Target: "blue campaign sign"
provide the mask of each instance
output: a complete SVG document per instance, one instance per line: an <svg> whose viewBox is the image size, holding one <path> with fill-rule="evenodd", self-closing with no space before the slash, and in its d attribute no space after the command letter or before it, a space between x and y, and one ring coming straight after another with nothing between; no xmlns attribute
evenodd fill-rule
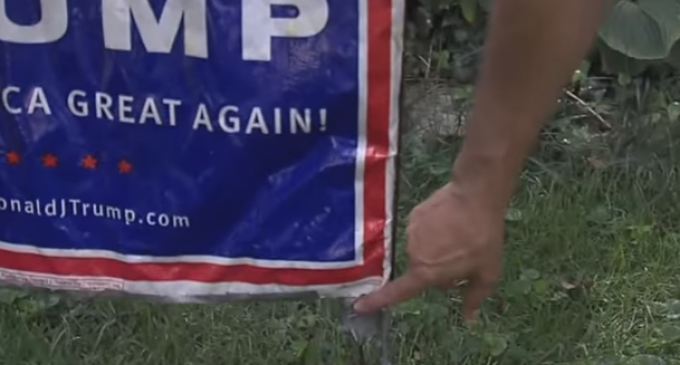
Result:
<svg viewBox="0 0 680 365"><path fill-rule="evenodd" d="M316 290L331 295L358 295L383 284L389 272L397 127L397 108L401 54L402 0L0 0L0 282L75 290L110 290L181 298L233 294L262 294Z"/></svg>

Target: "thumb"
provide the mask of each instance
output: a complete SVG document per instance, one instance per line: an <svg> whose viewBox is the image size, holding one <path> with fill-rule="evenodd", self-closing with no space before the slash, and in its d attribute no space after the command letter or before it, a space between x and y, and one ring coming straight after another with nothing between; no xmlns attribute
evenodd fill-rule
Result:
<svg viewBox="0 0 680 365"><path fill-rule="evenodd" d="M493 293L494 287L479 279L469 280L468 286L465 289L463 295L463 305L462 312L463 320L468 323L474 323L478 321L479 313L485 299Z"/></svg>
<svg viewBox="0 0 680 365"><path fill-rule="evenodd" d="M360 314L369 314L380 310L386 307L395 305L414 297L425 289L425 284L411 271L393 281L387 283L384 287L372 293L362 297L357 300L354 305L354 310Z"/></svg>

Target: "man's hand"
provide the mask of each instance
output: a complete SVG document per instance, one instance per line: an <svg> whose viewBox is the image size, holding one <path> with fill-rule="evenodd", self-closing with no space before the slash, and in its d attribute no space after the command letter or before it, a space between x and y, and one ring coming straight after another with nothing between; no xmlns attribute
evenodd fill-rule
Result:
<svg viewBox="0 0 680 365"><path fill-rule="evenodd" d="M501 270L505 210L511 199L525 160L544 122L552 112L563 87L588 51L612 0L494 0L481 70L476 87L475 105L467 122L465 142L454 166L452 181L413 210L409 221L407 250L410 261L408 273L355 303L356 312L367 313L396 304L415 296L427 288L455 286L460 280L469 280L464 292L463 316L469 321L474 321L484 298L493 292Z"/></svg>
<svg viewBox="0 0 680 365"><path fill-rule="evenodd" d="M544 122L552 112L563 87L590 47L611 0L495 0L493 6L480 75L476 87L475 105L467 122L465 143L454 165L452 181L414 209L409 219L407 250L410 262L407 273L376 292L359 299L354 305L358 313L369 313L404 301L429 288L453 287L461 280L469 281L464 290L463 316L468 321L474 321L485 297L493 292L501 271L504 227L504 212L511 199L525 160Z"/></svg>
<svg viewBox="0 0 680 365"><path fill-rule="evenodd" d="M493 293L501 271L504 228L504 217L502 212L492 211L477 204L480 200L468 195L454 183L449 183L415 208L410 215L407 230L407 252L409 259L409 269L404 275L377 291L359 299L355 304L355 310L359 313L369 313L407 300L430 288L451 288L464 279L468 281L464 291L463 318L469 322L477 320L479 309L487 296Z"/></svg>

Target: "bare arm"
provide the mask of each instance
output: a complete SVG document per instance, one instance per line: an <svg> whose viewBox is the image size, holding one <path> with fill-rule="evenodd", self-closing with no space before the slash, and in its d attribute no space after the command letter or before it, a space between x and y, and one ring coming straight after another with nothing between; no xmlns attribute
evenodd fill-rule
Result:
<svg viewBox="0 0 680 365"><path fill-rule="evenodd" d="M466 140L454 166L453 181L474 199L480 199L495 211L502 211L512 198L518 176L542 126L553 110L562 89L585 56L592 44L610 1L606 0L496 0L492 12L484 58L476 90L476 104L469 119Z"/></svg>
<svg viewBox="0 0 680 365"><path fill-rule="evenodd" d="M500 275L503 250L503 213L514 192L518 175L544 121L549 116L563 87L591 45L604 14L608 0L495 0L481 73L476 92L476 103L469 121L466 140L454 166L452 182L443 187L415 208L409 217L407 251L409 258L409 269L405 274L356 302L355 311L366 313L397 304L431 287L450 287L461 280L469 280L464 290L463 317L469 321L474 321L485 297L491 294Z"/></svg>

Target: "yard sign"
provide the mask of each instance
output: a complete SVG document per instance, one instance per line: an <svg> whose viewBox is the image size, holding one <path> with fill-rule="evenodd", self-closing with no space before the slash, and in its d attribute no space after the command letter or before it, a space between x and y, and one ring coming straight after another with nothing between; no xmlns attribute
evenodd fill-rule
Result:
<svg viewBox="0 0 680 365"><path fill-rule="evenodd" d="M403 0L0 0L0 283L76 291L110 291L190 301L212 296L291 294L313 291L328 296L354 297L383 285L390 273L398 115L397 110L401 68Z"/></svg>

